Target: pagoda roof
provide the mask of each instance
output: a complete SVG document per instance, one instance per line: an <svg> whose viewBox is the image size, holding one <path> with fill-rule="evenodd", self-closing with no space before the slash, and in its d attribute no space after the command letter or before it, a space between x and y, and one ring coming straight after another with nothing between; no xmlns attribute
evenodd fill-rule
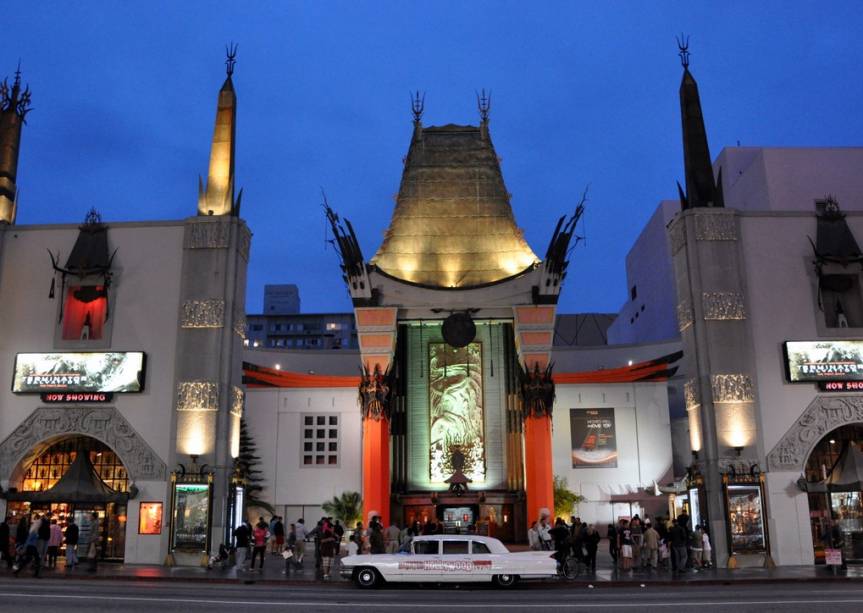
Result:
<svg viewBox="0 0 863 613"><path fill-rule="evenodd" d="M392 219L382 244L370 262L382 272L399 280L426 286L461 289L496 283L532 269L539 261L516 224L496 153L488 131L488 123L478 126L449 124L442 126L423 127L417 122L407 157Z"/></svg>

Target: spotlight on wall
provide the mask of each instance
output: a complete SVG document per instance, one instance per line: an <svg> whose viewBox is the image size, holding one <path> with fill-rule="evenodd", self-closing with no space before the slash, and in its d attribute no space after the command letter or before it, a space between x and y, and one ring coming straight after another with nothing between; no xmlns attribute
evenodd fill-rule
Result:
<svg viewBox="0 0 863 613"><path fill-rule="evenodd" d="M732 448L735 450L737 457L740 457L744 448L743 446L736 446Z"/></svg>
<svg viewBox="0 0 863 613"><path fill-rule="evenodd" d="M691 452L694 460L698 460L698 450L692 450Z"/></svg>

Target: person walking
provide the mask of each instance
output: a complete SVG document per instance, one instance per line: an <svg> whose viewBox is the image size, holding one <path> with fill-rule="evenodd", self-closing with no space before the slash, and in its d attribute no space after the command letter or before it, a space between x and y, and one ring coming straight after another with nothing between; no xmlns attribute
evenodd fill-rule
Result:
<svg viewBox="0 0 863 613"><path fill-rule="evenodd" d="M253 549L250 569L254 572L256 557L260 557L259 571L262 573L269 534L268 526L264 519L260 518L253 531Z"/></svg>
<svg viewBox="0 0 863 613"><path fill-rule="evenodd" d="M585 563L589 570L595 573L596 569L596 560L598 548L601 538L598 532L595 528L593 524L589 524L585 532L582 540L584 549L586 553L585 558Z"/></svg>
<svg viewBox="0 0 863 613"><path fill-rule="evenodd" d="M92 512L90 518L91 526L88 545L86 549L86 555L88 562L88 572L96 573L99 553L99 546L101 542L101 535L99 521L99 517L96 512Z"/></svg>
<svg viewBox="0 0 863 613"><path fill-rule="evenodd" d="M553 548L552 538L549 533L551 527L548 514L543 513L541 516L537 528L539 536L541 548L543 550L552 550Z"/></svg>
<svg viewBox="0 0 863 613"><path fill-rule="evenodd" d="M283 572L287 577L290 573L290 570L292 566L296 565L296 544L297 540L296 533L296 525L291 523L286 538L286 552L283 556L285 560L285 569Z"/></svg>
<svg viewBox="0 0 863 613"><path fill-rule="evenodd" d="M7 565L7 568L11 568L13 564L13 559L10 553L11 552L10 527L8 522L9 518L7 516L0 525L0 561L5 561Z"/></svg>
<svg viewBox="0 0 863 613"><path fill-rule="evenodd" d="M79 529L76 523L73 515L69 515L65 532L66 556L66 569L70 570L79 564L77 554L77 550L79 538Z"/></svg>
<svg viewBox="0 0 863 613"><path fill-rule="evenodd" d="M660 537L658 531L654 528L649 520L645 520L645 529L643 533L643 557L645 565L652 570L657 570L658 566L659 550Z"/></svg>
<svg viewBox="0 0 863 613"><path fill-rule="evenodd" d="M537 551L542 549L538 530L538 522L534 521L531 525L528 531L528 537L529 549Z"/></svg>
<svg viewBox="0 0 863 613"><path fill-rule="evenodd" d="M709 535L708 528L705 524L702 528L702 545L703 553L702 566L709 568L712 566L712 547Z"/></svg>
<svg viewBox="0 0 863 613"><path fill-rule="evenodd" d="M632 566L637 569L641 566L641 552L643 545L643 523L639 515L640 514L635 514L630 522L630 528L632 541L633 559Z"/></svg>
<svg viewBox="0 0 863 613"><path fill-rule="evenodd" d="M570 532L565 522L562 518L558 517L553 528L548 531L554 545L555 557L558 563L558 568L562 568L566 560L571 547L570 538Z"/></svg>
<svg viewBox="0 0 863 613"><path fill-rule="evenodd" d="M391 525L387 529L385 533L385 539L386 553L391 554L397 553L399 549L399 543L401 531L395 523L391 521Z"/></svg>
<svg viewBox="0 0 863 613"><path fill-rule="evenodd" d="M618 532L618 536L620 555L622 562L622 570L630 570L632 566L633 550L633 546L632 533L627 520L621 520L621 525Z"/></svg>
<svg viewBox="0 0 863 613"><path fill-rule="evenodd" d="M321 563L322 576L324 580L329 580L334 557L335 557L337 549L337 540L335 534L329 521L324 521L321 527L320 534L320 541Z"/></svg>
<svg viewBox="0 0 863 613"><path fill-rule="evenodd" d="M249 554L250 536L251 536L249 528L246 522L242 521L234 530L233 534L235 541L235 565L238 570L245 570L245 564Z"/></svg>
<svg viewBox="0 0 863 613"><path fill-rule="evenodd" d="M702 546L703 542L703 532L700 525L696 525L693 531L689 533L689 547L692 567L696 569L701 567L703 555L703 550Z"/></svg>
<svg viewBox="0 0 863 613"><path fill-rule="evenodd" d="M34 577L39 577L41 563L38 551L37 544L39 539L38 535L39 521L38 514L36 519L31 526L26 539L23 544L23 550L21 555L13 567L13 574L16 576L32 562L34 565Z"/></svg>
<svg viewBox="0 0 863 613"><path fill-rule="evenodd" d="M56 518L52 518L49 526L50 534L48 542L48 568L56 569L56 567L59 550L63 540L62 528L59 526Z"/></svg>
<svg viewBox="0 0 863 613"><path fill-rule="evenodd" d="M50 518L50 514L45 514L39 522L38 531L37 552L38 550L39 558L37 569L37 576L39 571L38 571L45 563L49 542L51 537Z"/></svg>
<svg viewBox="0 0 863 613"><path fill-rule="evenodd" d="M307 536L307 532L303 518L298 518L296 525L296 534L295 557L297 568L302 567L305 549L305 540Z"/></svg>
<svg viewBox="0 0 863 613"><path fill-rule="evenodd" d="M687 559L687 549L688 539L686 527L679 516L669 532L669 536L671 543L674 571L677 573L682 573L686 571Z"/></svg>
<svg viewBox="0 0 863 613"><path fill-rule="evenodd" d="M273 534L275 538L275 554L280 554L284 551L285 531L283 520L281 516L278 516L273 526Z"/></svg>
<svg viewBox="0 0 863 613"><path fill-rule="evenodd" d="M618 543L618 533L617 529L613 523L607 525L607 537L609 545L609 553L612 559L612 566L616 569L618 565L619 554Z"/></svg>

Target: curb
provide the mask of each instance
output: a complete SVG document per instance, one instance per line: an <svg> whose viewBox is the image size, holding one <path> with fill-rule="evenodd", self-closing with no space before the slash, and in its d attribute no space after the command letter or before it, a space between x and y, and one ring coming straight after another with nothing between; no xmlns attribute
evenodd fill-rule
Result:
<svg viewBox="0 0 863 613"><path fill-rule="evenodd" d="M544 588L561 589L570 589L635 588L648 589L652 587L673 587L680 588L714 586L753 585L799 583L863 583L863 577L833 576L823 577L782 577L710 578L686 580L660 579L640 581L636 579L628 580L586 580L531 582L522 585L540 585ZM202 576L198 577L123 575L63 575L42 575L42 579L65 581L78 581L101 582L105 581L130 582L202 583L230 585L296 586L301 587L323 586L341 589L354 588L350 581L337 581L327 582L312 579L238 578ZM0 580L10 584L18 577L2 574ZM30 573L19 578L32 580Z"/></svg>

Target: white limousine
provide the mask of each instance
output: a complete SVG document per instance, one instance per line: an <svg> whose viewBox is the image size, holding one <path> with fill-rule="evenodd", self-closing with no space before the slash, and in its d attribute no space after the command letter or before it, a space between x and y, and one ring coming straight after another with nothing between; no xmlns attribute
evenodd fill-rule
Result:
<svg viewBox="0 0 863 613"><path fill-rule="evenodd" d="M499 587L511 587L521 579L548 579L556 576L556 562L551 551L510 552L498 539L471 535L431 535L415 537L409 545L409 550L394 554L356 555L344 557L341 561L341 575L352 580L359 586L365 588L379 587L383 582L447 582L456 583L479 582L492 582Z"/></svg>

